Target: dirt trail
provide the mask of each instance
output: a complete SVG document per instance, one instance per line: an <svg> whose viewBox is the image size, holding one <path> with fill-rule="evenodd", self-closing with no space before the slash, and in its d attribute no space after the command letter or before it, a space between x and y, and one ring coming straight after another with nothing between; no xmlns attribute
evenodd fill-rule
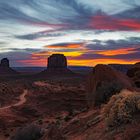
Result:
<svg viewBox="0 0 140 140"><path fill-rule="evenodd" d="M26 98L24 97L28 94L28 90L24 90L23 92L19 97L19 101L16 103L11 105L5 106L0 108L0 111L7 109L8 109L14 106L14 107L19 106L25 103L26 102Z"/></svg>
<svg viewBox="0 0 140 140"><path fill-rule="evenodd" d="M28 90L25 89L21 95L19 97L19 101L14 104L8 105L9 106L0 107L0 113L4 113L10 111L10 108L14 106L14 107L19 106L25 103L26 101L26 95L28 94ZM10 140L10 139L6 137L2 134L0 134L0 140Z"/></svg>
<svg viewBox="0 0 140 140"><path fill-rule="evenodd" d="M41 86L41 87L45 86L49 87L53 85L50 84L42 81L37 81L33 83L37 86Z"/></svg>

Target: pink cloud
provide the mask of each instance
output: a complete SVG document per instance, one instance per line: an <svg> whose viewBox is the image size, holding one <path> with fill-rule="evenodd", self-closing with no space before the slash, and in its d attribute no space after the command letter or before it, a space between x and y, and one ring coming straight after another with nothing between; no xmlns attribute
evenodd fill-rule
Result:
<svg viewBox="0 0 140 140"><path fill-rule="evenodd" d="M101 30L114 30L112 31L117 30L131 30L140 31L140 22L139 20L131 19L123 19L115 18L110 16L104 15L97 15L92 17L90 22L89 25L90 28Z"/></svg>

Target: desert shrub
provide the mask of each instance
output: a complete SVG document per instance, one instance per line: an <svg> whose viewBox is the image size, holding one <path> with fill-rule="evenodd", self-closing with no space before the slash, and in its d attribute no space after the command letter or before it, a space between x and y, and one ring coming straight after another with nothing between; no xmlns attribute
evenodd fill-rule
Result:
<svg viewBox="0 0 140 140"><path fill-rule="evenodd" d="M18 96L22 93L24 88L23 89L22 83L21 83L17 81L10 81L4 82L6 81L0 81L0 107L1 107L11 104L15 101L17 97L20 97Z"/></svg>
<svg viewBox="0 0 140 140"><path fill-rule="evenodd" d="M43 120L41 119L38 120L39 125L42 125L43 124Z"/></svg>
<svg viewBox="0 0 140 140"><path fill-rule="evenodd" d="M132 92L127 90L122 90L120 94L114 95L112 96L110 100L104 107L102 111L103 119L104 117L107 126L109 127L113 127L130 122L133 120L134 114L138 113L140 110L140 93L136 92Z"/></svg>
<svg viewBox="0 0 140 140"><path fill-rule="evenodd" d="M72 118L73 117L68 115L64 117L64 120L67 122L72 119Z"/></svg>
<svg viewBox="0 0 140 140"><path fill-rule="evenodd" d="M122 89L122 85L120 83L116 82L101 82L100 84L99 82L96 88L95 95L95 100L94 98L95 105L100 105L100 104L108 102L108 101L112 95L119 93Z"/></svg>
<svg viewBox="0 0 140 140"><path fill-rule="evenodd" d="M135 81L135 83L136 87L140 88L140 81Z"/></svg>
<svg viewBox="0 0 140 140"><path fill-rule="evenodd" d="M16 83L12 82L1 82L0 85L0 95L4 95L3 96L11 94L12 97L14 95L12 94L17 94L21 93L21 92L23 89L21 85L20 84L17 86L18 83L14 82Z"/></svg>
<svg viewBox="0 0 140 140"><path fill-rule="evenodd" d="M17 131L15 135L11 140L39 140L40 139L42 135L41 128L37 127L39 126L33 125L29 125L29 126L22 128Z"/></svg>

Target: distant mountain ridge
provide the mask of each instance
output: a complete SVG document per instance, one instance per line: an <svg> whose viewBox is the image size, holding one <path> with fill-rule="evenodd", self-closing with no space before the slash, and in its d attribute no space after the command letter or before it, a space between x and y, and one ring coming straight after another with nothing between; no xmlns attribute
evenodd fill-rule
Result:
<svg viewBox="0 0 140 140"><path fill-rule="evenodd" d="M42 71L46 69L46 67L13 67L13 69L19 72L26 73L37 73ZM109 65L117 70L121 71L122 72L127 73L128 69L132 68L133 65L129 64L109 64ZM75 71L80 72L78 71L87 72L85 71L89 72L93 67L87 66L68 66L69 69Z"/></svg>

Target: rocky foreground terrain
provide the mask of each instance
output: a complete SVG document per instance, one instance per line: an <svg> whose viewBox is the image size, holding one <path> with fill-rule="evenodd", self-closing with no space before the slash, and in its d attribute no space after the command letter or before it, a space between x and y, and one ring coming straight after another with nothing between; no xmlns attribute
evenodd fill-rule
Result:
<svg viewBox="0 0 140 140"><path fill-rule="evenodd" d="M59 140L63 139L70 140L92 140L97 139L102 140L115 139L128 140L139 139L140 137L139 128L140 130L139 98L139 91L136 91L133 89L124 90L119 93L119 90L123 90L119 86L112 87L112 85L105 89L102 87L103 92L102 92L99 90L95 92L101 93L95 96L98 98L92 98L93 103L97 103L95 107L93 104L88 104L87 99L86 84L85 80L81 81L81 78L75 79L75 83L68 82L74 78L67 80L63 80L59 84L57 80L34 81L22 81L23 85L18 80L18 87L20 87L20 92L12 92L12 99L10 95L6 96L5 100L8 100L1 106L0 113L1 140L34 140L34 136L36 140ZM110 98L110 89L115 94L114 90L118 90L117 95L115 95ZM102 93L105 99L99 100ZM17 89L13 85L12 89ZM8 84L7 87L11 85L11 83ZM24 94L26 89L27 94ZM114 89L116 87L119 89Z"/></svg>
<svg viewBox="0 0 140 140"><path fill-rule="evenodd" d="M54 70L54 63L50 62L49 65L49 70L44 70L43 72L33 76L24 78L20 78L7 81L0 80L0 140L140 140L140 92L139 85L135 82L140 80L137 76L140 69L136 68L128 71L127 75L122 73L107 65L98 65L93 68L91 72L83 76L70 71L67 67L67 64L64 56L57 56L62 58L60 63L60 60ZM56 58L52 61L58 61ZM133 67L139 67L138 64ZM58 70L58 73L54 72Z"/></svg>

